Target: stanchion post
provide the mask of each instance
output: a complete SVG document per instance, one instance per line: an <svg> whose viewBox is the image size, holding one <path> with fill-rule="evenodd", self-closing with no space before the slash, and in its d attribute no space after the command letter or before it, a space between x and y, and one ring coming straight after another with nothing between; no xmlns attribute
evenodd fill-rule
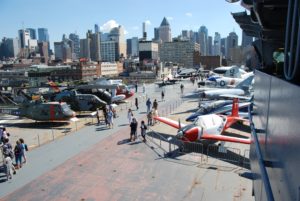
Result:
<svg viewBox="0 0 300 201"><path fill-rule="evenodd" d="M52 134L52 139L54 142L54 133L53 128L51 128Z"/></svg>
<svg viewBox="0 0 300 201"><path fill-rule="evenodd" d="M37 134L38 144L39 147L40 145L40 141L39 134Z"/></svg>

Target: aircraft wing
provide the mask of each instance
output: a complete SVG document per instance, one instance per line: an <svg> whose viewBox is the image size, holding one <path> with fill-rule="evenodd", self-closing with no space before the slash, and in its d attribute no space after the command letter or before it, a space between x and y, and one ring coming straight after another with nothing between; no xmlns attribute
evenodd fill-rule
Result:
<svg viewBox="0 0 300 201"><path fill-rule="evenodd" d="M201 137L201 139L212 140L222 141L229 142L239 143L246 144L251 144L251 139L247 138L230 137L230 136L219 135L203 134Z"/></svg>
<svg viewBox="0 0 300 201"><path fill-rule="evenodd" d="M186 125L182 124L179 126L179 122L174 120L163 117L155 117L153 118L161 122L171 126L175 128L179 129L180 126L183 127Z"/></svg>
<svg viewBox="0 0 300 201"><path fill-rule="evenodd" d="M244 100L250 101L252 98L251 96L241 96L229 94L224 94L219 96L222 96L220 97L229 98L238 98Z"/></svg>
<svg viewBox="0 0 300 201"><path fill-rule="evenodd" d="M228 104L228 105L215 109L210 113L214 113L217 114L222 113L231 112L232 108L232 104ZM243 103L239 103L239 104L238 108L241 109L247 107L251 104L250 102L247 102Z"/></svg>

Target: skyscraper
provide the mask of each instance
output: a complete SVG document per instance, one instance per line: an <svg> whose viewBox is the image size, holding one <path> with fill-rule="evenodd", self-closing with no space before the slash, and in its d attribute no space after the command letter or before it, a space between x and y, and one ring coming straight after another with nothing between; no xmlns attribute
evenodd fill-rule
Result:
<svg viewBox="0 0 300 201"><path fill-rule="evenodd" d="M238 45L238 36L235 32L231 32L227 37L227 49L226 47L227 51L227 55L228 59L230 57L229 52L230 49L233 48L237 47Z"/></svg>
<svg viewBox="0 0 300 201"><path fill-rule="evenodd" d="M201 26L199 30L199 40L201 52L201 55L205 56L208 55L208 48L207 44L208 36L208 30L205 26Z"/></svg>
<svg viewBox="0 0 300 201"><path fill-rule="evenodd" d="M137 37L134 37L130 39L127 39L127 55L130 56L137 57L139 53L139 48L138 50L139 42Z"/></svg>
<svg viewBox="0 0 300 201"><path fill-rule="evenodd" d="M223 57L227 55L227 38L222 38L221 41L221 52Z"/></svg>
<svg viewBox="0 0 300 201"><path fill-rule="evenodd" d="M243 30L242 35L242 47L247 47L247 46L252 44L253 40L253 37L246 35L246 34Z"/></svg>
<svg viewBox="0 0 300 201"><path fill-rule="evenodd" d="M41 42L49 42L49 37L48 30L45 28L38 28L38 40Z"/></svg>
<svg viewBox="0 0 300 201"><path fill-rule="evenodd" d="M48 44L48 54L50 54L50 41L49 37L48 30L47 28L38 28L38 41L41 42L47 42Z"/></svg>
<svg viewBox="0 0 300 201"><path fill-rule="evenodd" d="M118 43L118 51L119 57L126 57L126 44L124 32L124 28L121 26L110 29L109 38L109 39Z"/></svg>
<svg viewBox="0 0 300 201"><path fill-rule="evenodd" d="M152 40L157 41L159 40L159 28L154 28L154 39Z"/></svg>
<svg viewBox="0 0 300 201"><path fill-rule="evenodd" d="M217 32L215 32L213 47L213 55L218 56L216 55L221 55L221 35Z"/></svg>
<svg viewBox="0 0 300 201"><path fill-rule="evenodd" d="M18 31L19 35L18 33L19 37L20 43L20 48L28 48L30 36L30 34L29 30L22 29Z"/></svg>
<svg viewBox="0 0 300 201"><path fill-rule="evenodd" d="M171 30L170 25L166 18L167 17L164 17L159 28L159 39L163 42L171 42L172 40L171 34Z"/></svg>
<svg viewBox="0 0 300 201"><path fill-rule="evenodd" d="M208 55L211 56L213 55L213 49L212 40L213 42L212 36L208 36Z"/></svg>
<svg viewBox="0 0 300 201"><path fill-rule="evenodd" d="M142 32L143 36L143 40L147 40L147 35L146 28L146 24L147 23L143 22L143 34Z"/></svg>
<svg viewBox="0 0 300 201"><path fill-rule="evenodd" d="M70 33L72 34L69 34L69 39L73 41L74 49L74 51L73 51L76 56L76 59L80 58L80 40L78 35L74 33Z"/></svg>
<svg viewBox="0 0 300 201"><path fill-rule="evenodd" d="M27 28L27 30L28 30L30 34L30 38L33 39L37 39L36 34L36 29L31 28Z"/></svg>
<svg viewBox="0 0 300 201"><path fill-rule="evenodd" d="M95 33L96 33L100 32L98 24L96 24L94 25Z"/></svg>
<svg viewBox="0 0 300 201"><path fill-rule="evenodd" d="M17 57L18 53L19 53L19 49L18 38L3 38L1 43L0 44L0 61L3 57L7 58L12 57Z"/></svg>
<svg viewBox="0 0 300 201"><path fill-rule="evenodd" d="M93 34L88 32L88 36L87 37L91 39L90 44L90 52L91 60L94 61L100 61L101 59L101 54L100 39L101 41L100 36L100 32L97 32Z"/></svg>

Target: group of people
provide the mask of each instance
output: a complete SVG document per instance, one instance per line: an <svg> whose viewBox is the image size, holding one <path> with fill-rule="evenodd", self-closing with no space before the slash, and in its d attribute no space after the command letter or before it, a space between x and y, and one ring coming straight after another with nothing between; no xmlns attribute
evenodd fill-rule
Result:
<svg viewBox="0 0 300 201"><path fill-rule="evenodd" d="M129 123L130 129L130 140L131 142L136 140L137 138L137 134L138 122L136 118L135 118L131 109L128 109L128 113L127 115ZM141 135L143 138L144 143L146 140L146 134L147 126L146 126L144 121L142 119L140 128L141 130Z"/></svg>
<svg viewBox="0 0 300 201"><path fill-rule="evenodd" d="M156 121L155 122L154 117L158 116L158 104L156 99L154 100L152 109L150 111L151 105L152 107L152 103L149 97L146 102L147 110L147 114L148 124L146 125L151 126L153 126Z"/></svg>
<svg viewBox="0 0 300 201"><path fill-rule="evenodd" d="M6 165L8 177L9 178L11 179L13 174L16 174L16 169L20 169L21 168L23 164L27 162L26 153L28 151L28 147L26 143L25 145L24 139L21 138L16 141L16 144L13 149L13 147L9 141L9 137L10 135L7 131L5 127L0 127L0 136L1 140L2 152L4 160L5 165ZM15 164L13 164L13 159L15 159Z"/></svg>
<svg viewBox="0 0 300 201"><path fill-rule="evenodd" d="M102 109L105 123L108 128L113 128L113 119L116 118L116 112L114 108L110 105L108 106L107 106ZM98 125L99 123L100 125L100 111L97 107L96 116Z"/></svg>

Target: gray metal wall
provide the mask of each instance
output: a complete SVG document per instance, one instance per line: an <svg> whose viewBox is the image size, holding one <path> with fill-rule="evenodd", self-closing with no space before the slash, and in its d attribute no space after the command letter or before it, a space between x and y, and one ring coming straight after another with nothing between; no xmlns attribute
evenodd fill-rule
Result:
<svg viewBox="0 0 300 201"><path fill-rule="evenodd" d="M274 199L279 201L284 200L300 200L300 125L300 87L292 84L285 81L258 71L256 71L255 79L254 108L254 112L258 114L253 116L253 121L255 125L260 147L262 151L262 155L269 178ZM252 171L254 174L254 187L256 200L267 200L266 194L266 190L263 184L260 169L258 163L258 157L255 151L255 145L252 143L250 152L251 166Z"/></svg>

